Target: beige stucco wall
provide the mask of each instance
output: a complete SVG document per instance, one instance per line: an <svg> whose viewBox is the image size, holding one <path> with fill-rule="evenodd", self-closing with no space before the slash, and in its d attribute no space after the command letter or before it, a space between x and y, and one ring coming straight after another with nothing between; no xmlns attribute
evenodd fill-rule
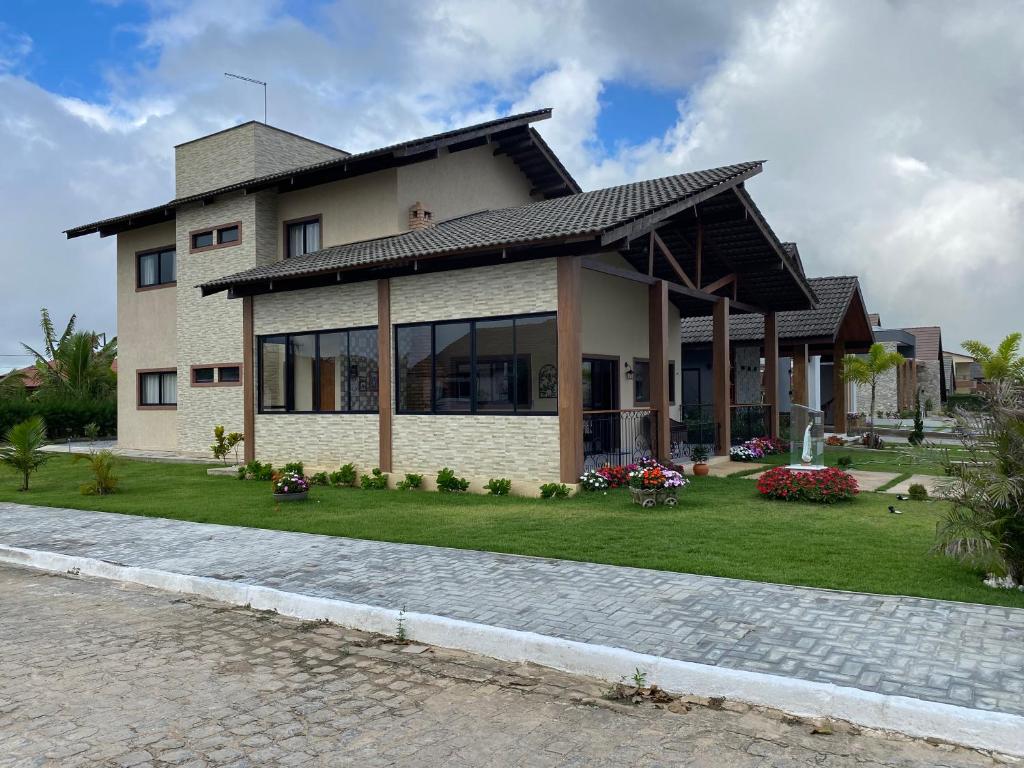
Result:
<svg viewBox="0 0 1024 768"><path fill-rule="evenodd" d="M397 170L398 189L397 201L401 219L399 223L401 229L405 229L408 209L418 201L433 213L433 221L441 221L477 211L515 206L531 201L529 180L507 155L494 156L491 144L478 147L453 153L444 152L435 160L402 167Z"/></svg>
<svg viewBox="0 0 1024 768"><path fill-rule="evenodd" d="M137 405L137 369L174 368L176 364L176 291L174 286L137 292L136 252L175 243L175 227L173 221L122 233L117 236L117 308L118 356L118 443L121 447L156 450L174 450L176 446L176 410L138 410Z"/></svg>
<svg viewBox="0 0 1024 768"><path fill-rule="evenodd" d="M620 408L630 408L637 405L634 400L634 381L626 379L625 364L632 366L635 358L649 359L649 289L647 285L593 271L583 270L583 285L582 349L584 356L614 356L619 358L619 374ZM681 393L680 338L680 318L678 308L669 304L669 360L675 363L675 383L676 403L680 402ZM633 267L617 253L601 254L598 259L618 268L633 271ZM678 405L672 405L671 410L672 418L678 418Z"/></svg>

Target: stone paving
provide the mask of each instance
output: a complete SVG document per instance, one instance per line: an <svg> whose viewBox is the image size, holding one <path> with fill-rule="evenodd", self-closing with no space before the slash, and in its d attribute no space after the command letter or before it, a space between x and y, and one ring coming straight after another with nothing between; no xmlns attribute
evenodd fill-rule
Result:
<svg viewBox="0 0 1024 768"><path fill-rule="evenodd" d="M805 679L981 709L1024 715L1024 610L913 598L820 590L614 566L195 523L163 519L0 503L0 544L101 559L121 564L256 584L292 592L455 618L694 662Z"/></svg>
<svg viewBox="0 0 1024 768"><path fill-rule="evenodd" d="M0 746L0 766L114 766L122 768L241 766L382 766L601 767L689 765L720 768L827 767L969 768L995 765L994 759L976 752L873 733L861 733L841 723L813 725L728 701L719 706L624 704L601 699L607 686L528 665L511 665L448 650L398 646L366 634L128 586L0 566Z"/></svg>

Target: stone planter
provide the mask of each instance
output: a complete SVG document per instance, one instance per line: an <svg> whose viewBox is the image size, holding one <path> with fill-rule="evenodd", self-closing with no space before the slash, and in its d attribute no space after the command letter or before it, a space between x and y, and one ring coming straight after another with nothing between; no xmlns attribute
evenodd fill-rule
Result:
<svg viewBox="0 0 1024 768"><path fill-rule="evenodd" d="M678 504L677 493L677 488L648 489L630 488L633 503L639 505L644 508L651 508L660 503L666 506L674 507Z"/></svg>
<svg viewBox="0 0 1024 768"><path fill-rule="evenodd" d="M303 501L307 499L308 495L308 491L304 491L297 493L289 493L283 494L273 493L274 502L281 501L289 502L294 501Z"/></svg>

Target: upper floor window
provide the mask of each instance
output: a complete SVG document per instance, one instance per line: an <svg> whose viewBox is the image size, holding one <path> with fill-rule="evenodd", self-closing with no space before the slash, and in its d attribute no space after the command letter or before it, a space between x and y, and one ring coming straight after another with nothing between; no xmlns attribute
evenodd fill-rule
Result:
<svg viewBox="0 0 1024 768"><path fill-rule="evenodd" d="M557 335L555 314L544 314L405 325L395 327L395 352L398 413L553 414L557 412Z"/></svg>
<svg viewBox="0 0 1024 768"><path fill-rule="evenodd" d="M216 366L209 365L191 366L191 382L193 386L216 386L237 385L241 383L240 364L229 364Z"/></svg>
<svg viewBox="0 0 1024 768"><path fill-rule="evenodd" d="M177 371L173 370L144 371L138 372L138 406L143 407L175 407L177 402Z"/></svg>
<svg viewBox="0 0 1024 768"><path fill-rule="evenodd" d="M194 252L235 245L241 241L241 222L232 223L213 228L194 231L190 233L190 251Z"/></svg>
<svg viewBox="0 0 1024 768"><path fill-rule="evenodd" d="M321 216L317 216L285 222L285 258L295 257L319 250L321 246Z"/></svg>
<svg viewBox="0 0 1024 768"><path fill-rule="evenodd" d="M163 248L137 253L137 288L148 288L175 284L176 280L175 247L167 246Z"/></svg>

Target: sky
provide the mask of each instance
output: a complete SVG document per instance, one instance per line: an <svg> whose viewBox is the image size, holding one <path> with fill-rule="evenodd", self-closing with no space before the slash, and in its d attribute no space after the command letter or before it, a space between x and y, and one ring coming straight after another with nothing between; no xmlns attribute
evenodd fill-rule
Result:
<svg viewBox="0 0 1024 768"><path fill-rule="evenodd" d="M754 159L766 159L765 171L747 186L780 239L797 241L809 276L857 274L869 307L889 327L941 324L946 350L974 337L991 344L1024 325L1024 0L729 0L724 2L633 0L442 0L302 3L285 0L77 0L4 0L0 14L0 223L5 236L0 256L0 370L22 363L20 342L39 343L39 308L48 307L58 324L76 312L80 328L116 332L115 239L93 236L67 241L63 229L154 205L173 198L173 145L251 119L262 119L262 90L222 75L229 70L269 82L269 123L350 151L360 151L518 111L549 105L555 117L536 125L585 190Z"/></svg>

